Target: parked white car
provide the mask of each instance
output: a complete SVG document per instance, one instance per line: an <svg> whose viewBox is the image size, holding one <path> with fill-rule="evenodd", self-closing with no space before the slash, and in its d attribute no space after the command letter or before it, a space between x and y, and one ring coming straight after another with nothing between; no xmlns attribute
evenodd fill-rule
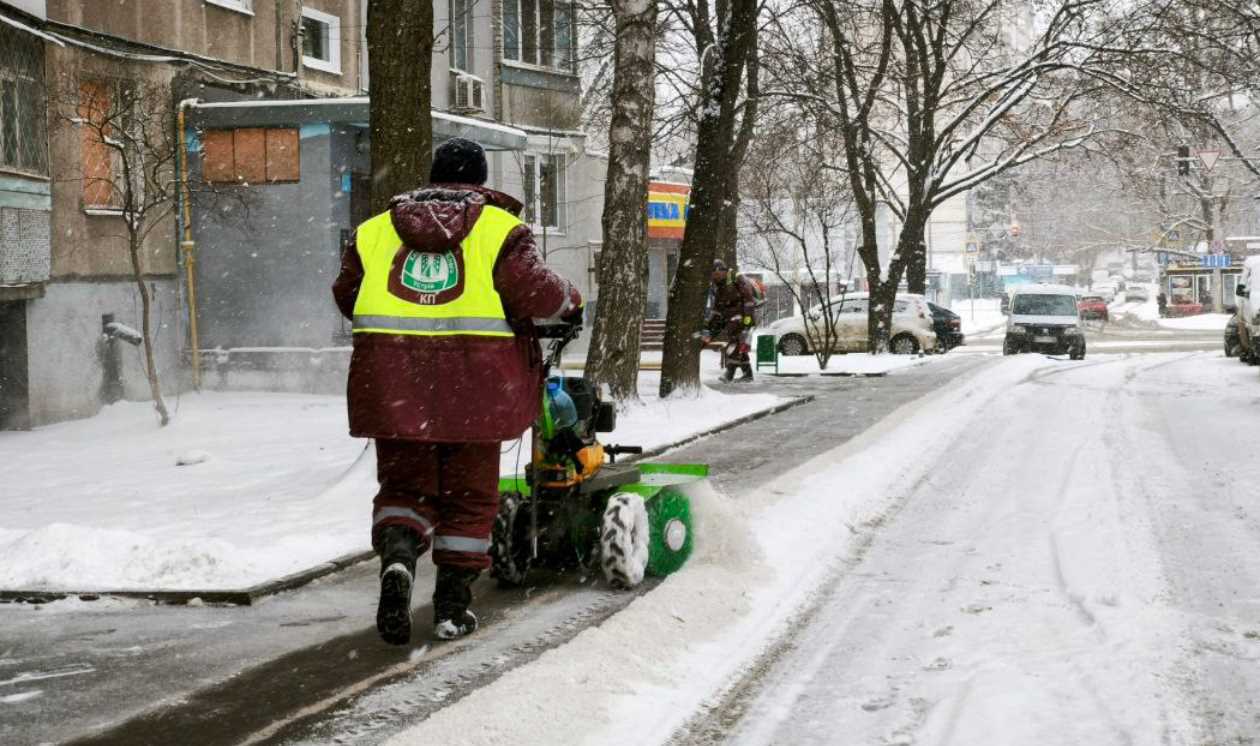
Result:
<svg viewBox="0 0 1260 746"><path fill-rule="evenodd" d="M889 340L889 349L896 354L913 354L923 351L932 351L937 348L938 340L933 325L932 314L923 295L903 294L897 297L892 318L893 326ZM838 297L829 306L835 320L836 336L832 346L833 352L865 352L868 346L869 293L849 293L841 301ZM805 316L797 316L776 320L766 330L777 337L779 350L783 355L799 355L808 354L821 346L825 335L825 324L819 308L815 307Z"/></svg>
<svg viewBox="0 0 1260 746"><path fill-rule="evenodd" d="M1236 307L1237 326L1240 357L1244 362L1260 362L1260 349L1256 348L1260 340L1260 288L1254 287L1260 280L1260 255L1245 259L1243 270L1238 278L1235 292L1237 300Z"/></svg>
<svg viewBox="0 0 1260 746"><path fill-rule="evenodd" d="M1114 302L1118 291L1116 284L1112 281L1094 283L1087 294L1103 297L1108 304Z"/></svg>
<svg viewBox="0 0 1260 746"><path fill-rule="evenodd" d="M1128 283L1125 290L1126 302L1147 302L1150 298L1150 294L1148 289L1144 284Z"/></svg>

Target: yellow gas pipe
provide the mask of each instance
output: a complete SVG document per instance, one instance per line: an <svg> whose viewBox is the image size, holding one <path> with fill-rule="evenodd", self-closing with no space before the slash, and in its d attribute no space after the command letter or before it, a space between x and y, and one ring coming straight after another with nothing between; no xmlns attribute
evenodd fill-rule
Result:
<svg viewBox="0 0 1260 746"><path fill-rule="evenodd" d="M192 238L191 225L191 210L188 185L188 170L185 122L185 111L187 106L196 102L196 99L184 99L178 106L177 120L180 173L181 208L183 215L180 248L184 254L188 299L192 376L193 388L200 391L201 381L201 363L199 346L195 272L195 243Z"/></svg>

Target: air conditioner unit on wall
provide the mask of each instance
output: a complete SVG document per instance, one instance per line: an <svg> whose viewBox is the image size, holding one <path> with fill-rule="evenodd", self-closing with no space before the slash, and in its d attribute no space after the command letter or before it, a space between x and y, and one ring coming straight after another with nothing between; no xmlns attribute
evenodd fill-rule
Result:
<svg viewBox="0 0 1260 746"><path fill-rule="evenodd" d="M452 110L462 112L485 112L485 83L481 78L463 73L452 73L453 88L452 105Z"/></svg>

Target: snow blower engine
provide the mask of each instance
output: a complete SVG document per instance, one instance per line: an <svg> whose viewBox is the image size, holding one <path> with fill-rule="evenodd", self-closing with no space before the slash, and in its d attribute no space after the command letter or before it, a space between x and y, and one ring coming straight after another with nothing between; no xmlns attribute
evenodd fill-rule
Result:
<svg viewBox="0 0 1260 746"><path fill-rule="evenodd" d="M617 456L640 456L642 447L600 444L598 435L616 429L616 409L588 379L550 374L558 368L564 348L581 333L581 326L566 324L539 325L535 327L540 338L549 341L540 414L531 431L531 459L523 474L500 479L501 502L492 537L492 573L503 585L523 585L533 567L601 569L608 583L621 588L634 588L648 575L664 576L680 568L692 551L692 517L685 485L707 478L708 466L617 461Z"/></svg>

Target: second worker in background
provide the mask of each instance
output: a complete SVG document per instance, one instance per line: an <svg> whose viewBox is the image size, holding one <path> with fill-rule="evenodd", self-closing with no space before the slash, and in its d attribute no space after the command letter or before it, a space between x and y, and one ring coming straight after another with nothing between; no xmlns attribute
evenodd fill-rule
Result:
<svg viewBox="0 0 1260 746"><path fill-rule="evenodd" d="M737 370L742 371L739 382L752 382L753 370L750 361L752 331L756 323L755 313L758 306L757 291L752 282L720 260L714 262L711 290L713 302L703 341L706 345L714 336L723 335L727 342L724 348L726 365L722 380L726 382L732 381Z"/></svg>

